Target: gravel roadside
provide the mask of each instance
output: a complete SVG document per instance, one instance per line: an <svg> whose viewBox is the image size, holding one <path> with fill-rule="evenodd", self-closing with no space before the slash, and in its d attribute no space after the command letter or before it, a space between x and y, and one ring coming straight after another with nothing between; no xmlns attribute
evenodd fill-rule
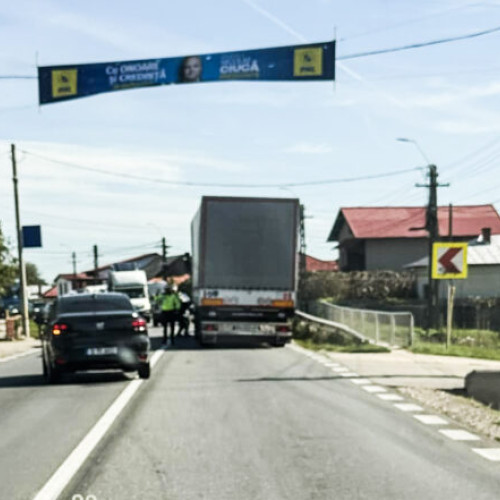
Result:
<svg viewBox="0 0 500 500"><path fill-rule="evenodd" d="M449 417L458 423L470 430L494 440L500 441L500 411L494 410L474 400L463 395L458 395L447 391L418 387L398 387L399 392L417 401L427 408L433 410Z"/></svg>

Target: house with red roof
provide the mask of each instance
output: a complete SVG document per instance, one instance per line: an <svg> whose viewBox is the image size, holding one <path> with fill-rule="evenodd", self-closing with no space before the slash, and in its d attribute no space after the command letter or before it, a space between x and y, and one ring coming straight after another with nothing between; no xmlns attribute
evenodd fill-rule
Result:
<svg viewBox="0 0 500 500"><path fill-rule="evenodd" d="M367 270L403 270L404 266L428 255L428 233L425 228L426 222L426 207L348 207L340 209L328 238L328 242L338 242L340 271ZM440 238L447 241L468 241L478 237L486 228L491 235L500 234L500 217L493 205L448 206L438 207L438 222Z"/></svg>
<svg viewBox="0 0 500 500"><path fill-rule="evenodd" d="M177 278L177 281L182 282L189 278L189 254L185 254L172 256L168 256L164 265L162 256L157 253L148 253L96 268L85 271L75 274L60 274L55 278L56 296L61 296L68 293L85 289L88 286L98 285L106 283L111 270L132 270L137 269L144 270L148 280L165 276Z"/></svg>
<svg viewBox="0 0 500 500"><path fill-rule="evenodd" d="M339 270L338 264L338 260L321 260L306 254L305 255L305 266L307 272L315 272L324 271L335 272Z"/></svg>

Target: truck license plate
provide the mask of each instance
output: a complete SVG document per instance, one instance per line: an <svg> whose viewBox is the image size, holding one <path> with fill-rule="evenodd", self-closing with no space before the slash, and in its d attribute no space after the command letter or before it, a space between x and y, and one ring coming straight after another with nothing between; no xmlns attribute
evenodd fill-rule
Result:
<svg viewBox="0 0 500 500"><path fill-rule="evenodd" d="M97 348L88 348L86 352L88 356L96 356L107 355L118 354L118 348L116 347L99 347Z"/></svg>

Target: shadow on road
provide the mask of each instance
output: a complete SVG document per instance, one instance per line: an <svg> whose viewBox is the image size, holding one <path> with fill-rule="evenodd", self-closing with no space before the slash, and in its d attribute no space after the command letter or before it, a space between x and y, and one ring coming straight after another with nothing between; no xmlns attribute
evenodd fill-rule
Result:
<svg viewBox="0 0 500 500"><path fill-rule="evenodd" d="M402 375L397 374L385 375L366 375L354 377L344 377L339 375L312 377L268 377L249 379L237 379L236 382L271 382L294 381L306 381L329 380L344 380L364 378L380 379L381 378L400 378L423 379L458 379L463 380L463 377L451 375L410 375L406 374Z"/></svg>
<svg viewBox="0 0 500 500"><path fill-rule="evenodd" d="M232 338L230 339L218 340L216 344L210 344L205 346L201 346L197 339L192 335L187 336L176 336L174 339L174 344L168 343L168 350L207 350L207 351L220 349L224 350L239 349L268 349L272 347L267 344L253 341L250 339ZM166 348L162 341L162 337L151 337L150 339L152 351Z"/></svg>
<svg viewBox="0 0 500 500"><path fill-rule="evenodd" d="M135 377L135 373L125 373L121 371L94 371L90 372L81 372L64 374L59 382L53 386L76 385L87 385L109 383L125 382ZM0 377L0 389L11 388L31 387L48 385L41 374L27 374L25 375L16 375L4 377Z"/></svg>

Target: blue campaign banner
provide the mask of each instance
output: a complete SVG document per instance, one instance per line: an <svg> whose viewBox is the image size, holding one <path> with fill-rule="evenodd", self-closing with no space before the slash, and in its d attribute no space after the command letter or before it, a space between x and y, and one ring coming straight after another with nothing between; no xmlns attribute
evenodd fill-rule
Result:
<svg viewBox="0 0 500 500"><path fill-rule="evenodd" d="M39 104L58 102L108 92L133 88L171 84L236 80L287 81L335 80L335 41L320 43L201 55L167 58L101 63L38 67Z"/></svg>
<svg viewBox="0 0 500 500"><path fill-rule="evenodd" d="M41 236L41 228L38 224L37 226L22 226L22 244L23 248L37 248L42 247Z"/></svg>

